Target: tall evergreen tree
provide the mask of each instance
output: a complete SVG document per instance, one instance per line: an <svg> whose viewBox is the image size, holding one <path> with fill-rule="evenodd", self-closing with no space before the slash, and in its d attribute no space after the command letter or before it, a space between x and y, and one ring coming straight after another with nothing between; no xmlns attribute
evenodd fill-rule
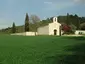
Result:
<svg viewBox="0 0 85 64"><path fill-rule="evenodd" d="M69 19L70 19L69 17L69 13L67 13L67 17L66 24L69 25L70 23Z"/></svg>
<svg viewBox="0 0 85 64"><path fill-rule="evenodd" d="M16 27L14 22L13 21L12 29L12 33L16 33Z"/></svg>
<svg viewBox="0 0 85 64"><path fill-rule="evenodd" d="M29 18L28 13L26 13L25 22L25 32L29 31Z"/></svg>

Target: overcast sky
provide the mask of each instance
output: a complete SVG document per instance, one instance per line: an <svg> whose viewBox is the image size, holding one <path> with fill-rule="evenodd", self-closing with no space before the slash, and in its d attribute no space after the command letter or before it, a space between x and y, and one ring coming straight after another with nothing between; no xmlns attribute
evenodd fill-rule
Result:
<svg viewBox="0 0 85 64"><path fill-rule="evenodd" d="M24 20L26 13L27 12L30 17L31 14L35 14L41 18L39 19L44 19L48 17L63 15L66 15L66 13L75 14L79 15L80 16L85 16L85 0L0 0L0 30L1 28L10 27L13 22L15 22L17 26L18 25L22 25L24 24Z"/></svg>

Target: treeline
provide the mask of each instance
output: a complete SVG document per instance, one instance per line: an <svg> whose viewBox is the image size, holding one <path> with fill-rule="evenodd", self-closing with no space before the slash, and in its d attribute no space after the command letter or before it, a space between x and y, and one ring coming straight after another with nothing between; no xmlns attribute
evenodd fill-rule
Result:
<svg viewBox="0 0 85 64"><path fill-rule="evenodd" d="M73 24L76 28L78 30L82 30L82 27L84 26L80 26L84 23L85 23L85 17L79 17L76 13L75 15L71 15L67 13L67 15L65 16L58 16L58 21L61 23L65 23L69 25ZM84 28L84 30L85 30L85 29Z"/></svg>
<svg viewBox="0 0 85 64"><path fill-rule="evenodd" d="M25 32L26 30L29 31L37 31L37 28L43 26L47 25L47 24L52 22L53 17L48 18L44 20L40 20L40 18L36 15L31 15L30 18L27 13L26 16L27 17L28 15L28 17L29 18L25 18L25 23L28 22L28 28L26 28L27 24L23 24L22 26L16 26L15 24L16 29L15 33L16 32L18 33L21 32ZM77 30L85 30L85 17L80 17L76 14L72 15L72 14L67 13L67 15L63 16L58 16L58 22L62 24L65 24L75 26ZM0 30L0 32L5 33L13 33L13 26L11 27L9 27L5 29ZM12 23L14 24L16 23ZM14 29L15 29L15 28L14 27Z"/></svg>

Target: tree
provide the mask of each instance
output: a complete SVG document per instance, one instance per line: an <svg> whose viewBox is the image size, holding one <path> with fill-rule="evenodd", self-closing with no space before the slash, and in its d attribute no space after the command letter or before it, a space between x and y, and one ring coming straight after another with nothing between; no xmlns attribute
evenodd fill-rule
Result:
<svg viewBox="0 0 85 64"><path fill-rule="evenodd" d="M53 17L51 17L49 18L50 22L53 22Z"/></svg>
<svg viewBox="0 0 85 64"><path fill-rule="evenodd" d="M77 30L79 30L80 22L79 18L77 14L74 15L74 16L77 28Z"/></svg>
<svg viewBox="0 0 85 64"><path fill-rule="evenodd" d="M62 29L65 35L66 34L74 34L76 30L76 26L72 24L68 25L64 23L62 25Z"/></svg>
<svg viewBox="0 0 85 64"><path fill-rule="evenodd" d="M36 31L39 26L40 18L36 15L31 15L30 18L35 27L35 34L36 36Z"/></svg>
<svg viewBox="0 0 85 64"><path fill-rule="evenodd" d="M63 32L63 34L70 34L71 32L71 27L70 26L66 24L62 24L61 28Z"/></svg>
<svg viewBox="0 0 85 64"><path fill-rule="evenodd" d="M83 24L80 24L80 28L81 30L85 30L85 23L81 23Z"/></svg>
<svg viewBox="0 0 85 64"><path fill-rule="evenodd" d="M69 15L70 17L69 13L67 13L67 17L66 24L69 25L70 24L70 20Z"/></svg>
<svg viewBox="0 0 85 64"><path fill-rule="evenodd" d="M69 25L62 25L62 30L65 32L69 32L71 28Z"/></svg>
<svg viewBox="0 0 85 64"><path fill-rule="evenodd" d="M12 33L16 33L16 27L14 22L13 21L12 29Z"/></svg>
<svg viewBox="0 0 85 64"><path fill-rule="evenodd" d="M33 24L35 24L40 21L40 18L36 15L31 15L30 18Z"/></svg>
<svg viewBox="0 0 85 64"><path fill-rule="evenodd" d="M29 18L28 13L26 13L25 22L25 32L29 31Z"/></svg>
<svg viewBox="0 0 85 64"><path fill-rule="evenodd" d="M74 34L77 28L75 25L72 24L68 26L72 27L71 28L71 33L73 33Z"/></svg>

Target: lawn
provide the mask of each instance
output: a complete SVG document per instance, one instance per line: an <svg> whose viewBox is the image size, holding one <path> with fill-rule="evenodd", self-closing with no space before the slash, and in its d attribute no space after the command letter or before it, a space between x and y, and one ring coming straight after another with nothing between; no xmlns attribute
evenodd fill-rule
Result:
<svg viewBox="0 0 85 64"><path fill-rule="evenodd" d="M85 37L66 37L50 36L16 36L4 35L0 35L0 64L85 64L85 60L84 62L85 58Z"/></svg>

